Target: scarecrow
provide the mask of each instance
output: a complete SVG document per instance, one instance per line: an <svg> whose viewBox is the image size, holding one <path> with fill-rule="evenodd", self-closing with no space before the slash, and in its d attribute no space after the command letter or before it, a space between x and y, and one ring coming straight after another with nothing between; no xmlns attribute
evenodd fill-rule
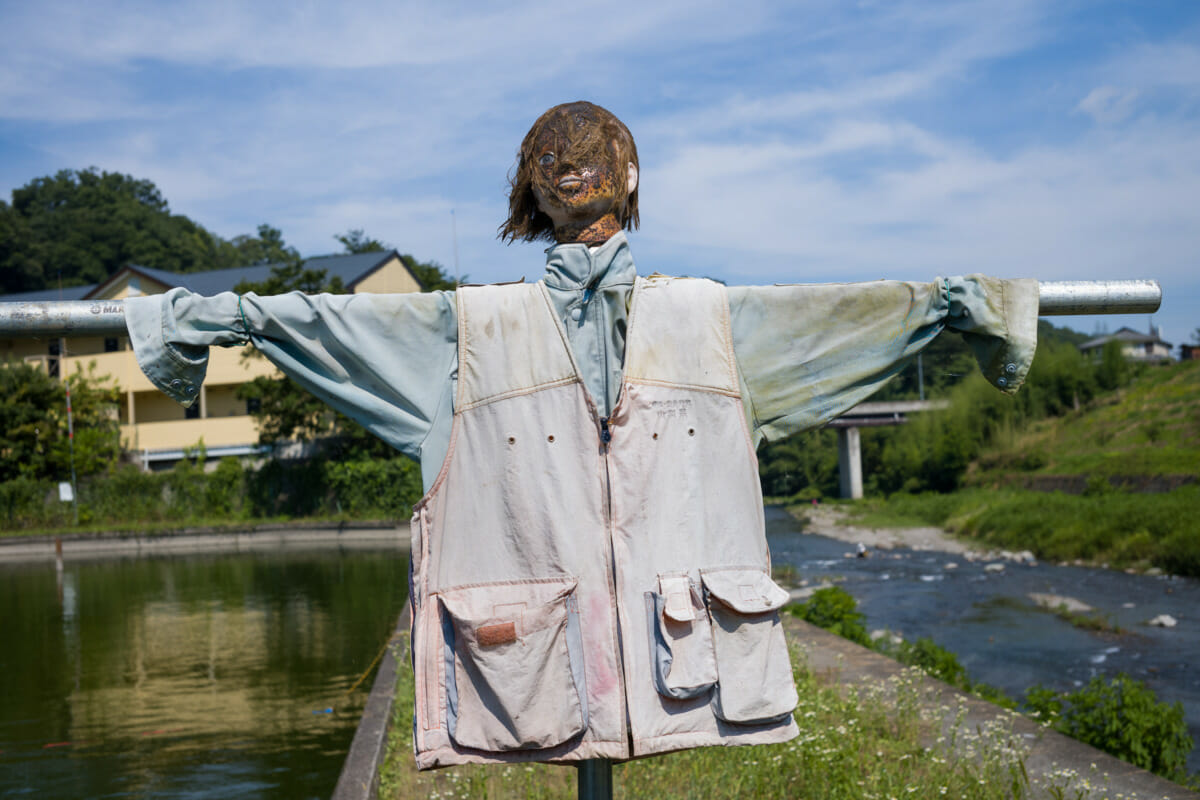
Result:
<svg viewBox="0 0 1200 800"><path fill-rule="evenodd" d="M502 240L551 241L541 281L402 295L197 296L182 290L127 301L125 315L140 366L159 389L186 405L196 400L210 345L252 344L301 385L420 463L427 493L413 511L411 568L412 636L416 686L415 751L421 769L470 762L620 760L697 746L781 742L798 734L792 715L797 699L778 613L789 594L771 581L755 452L759 443L822 425L867 397L946 327L963 333L990 384L1010 394L1022 384L1034 355L1038 283L974 276L929 282L726 287L708 280L639 275L624 231L638 227L638 156L630 131L613 114L588 102L552 107L536 121L520 146Z"/></svg>

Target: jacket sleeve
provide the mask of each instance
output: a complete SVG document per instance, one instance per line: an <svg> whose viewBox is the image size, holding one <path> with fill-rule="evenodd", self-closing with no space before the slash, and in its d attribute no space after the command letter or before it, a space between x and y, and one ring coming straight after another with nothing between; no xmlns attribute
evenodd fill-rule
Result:
<svg viewBox="0 0 1200 800"><path fill-rule="evenodd" d="M195 402L206 372L209 346L253 345L289 377L402 452L416 458L437 414L450 412L443 408L457 359L457 324L453 292L372 295L307 295L300 293L264 297L226 293L207 298L178 288L164 294L130 299L126 302L126 322L139 366L155 386L184 406Z"/></svg>
<svg viewBox="0 0 1200 800"><path fill-rule="evenodd" d="M734 347L756 444L822 425L867 398L946 328L961 332L989 382L1002 391L1013 394L1025 380L1035 352L1038 308L1038 288L1035 280L1006 280L976 275L918 283L891 281L845 284L730 287L728 291Z"/></svg>

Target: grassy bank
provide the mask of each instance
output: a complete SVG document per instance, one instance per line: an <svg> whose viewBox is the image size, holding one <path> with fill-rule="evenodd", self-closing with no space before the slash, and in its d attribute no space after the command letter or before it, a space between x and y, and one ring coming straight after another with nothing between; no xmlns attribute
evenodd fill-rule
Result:
<svg viewBox="0 0 1200 800"><path fill-rule="evenodd" d="M1120 478L1132 476L1200 476L1200 362L1185 362L1143 370L1130 385L1096 397L1080 408L1057 417L1032 421L1028 426L1002 432L980 456L968 474L967 483L974 485L996 485L1035 475L1081 475Z"/></svg>
<svg viewBox="0 0 1200 800"><path fill-rule="evenodd" d="M1080 496L1013 489L968 489L948 494L896 494L886 498L867 498L849 507L855 524L877 527L934 525L986 546L1011 550L1029 550L1043 560L1062 561L1080 560L1117 567L1156 567L1173 574L1200 578L1200 527L1195 522L1200 503L1200 486L1187 486L1166 493L1140 494L1112 491L1105 484Z"/></svg>
<svg viewBox="0 0 1200 800"><path fill-rule="evenodd" d="M51 535L130 530L147 533L193 527L241 529L259 523L295 521L406 520L411 514L411 506L422 496L419 468L407 458L342 461L315 459L304 461L269 461L254 469L232 458L223 459L213 468L205 468L202 452L195 460L185 458L168 471L149 473L127 464L81 481L78 488L79 522L75 523L73 504L60 502L55 481L20 478L0 483L0 536Z"/></svg>
<svg viewBox="0 0 1200 800"><path fill-rule="evenodd" d="M792 655L800 701L795 717L802 733L790 743L757 747L705 748L635 761L614 767L614 796L620 798L660 797L733 798L816 797L831 798L947 797L989 799L1026 797L1029 793L1020 754L1013 750L1003 727L961 734L957 742L940 737L942 718L960 713L950 708L924 709L918 701L915 671L892 683L862 692L846 691L822 681L805 666L803 655ZM575 769L552 765L466 766L418 774L412 756L413 677L406 658L400 661L394 716L379 797L384 800L413 797L446 798L575 798ZM969 757L953 757L955 747Z"/></svg>

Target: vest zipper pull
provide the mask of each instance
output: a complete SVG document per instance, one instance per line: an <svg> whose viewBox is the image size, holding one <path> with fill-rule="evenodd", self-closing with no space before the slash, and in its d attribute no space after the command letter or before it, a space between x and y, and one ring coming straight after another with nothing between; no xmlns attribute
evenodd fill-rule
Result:
<svg viewBox="0 0 1200 800"><path fill-rule="evenodd" d="M612 435L609 426L609 417L600 417L601 433L601 441L607 446L611 441Z"/></svg>

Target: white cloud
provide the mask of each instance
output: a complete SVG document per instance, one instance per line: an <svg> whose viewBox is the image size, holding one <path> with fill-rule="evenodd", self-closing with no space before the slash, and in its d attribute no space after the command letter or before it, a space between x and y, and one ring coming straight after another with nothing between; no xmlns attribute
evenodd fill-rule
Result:
<svg viewBox="0 0 1200 800"><path fill-rule="evenodd" d="M1124 90L1111 86L1101 86L1094 89L1077 104L1076 110L1092 116L1095 121L1102 124L1110 124L1120 122L1127 118L1133 112L1138 93L1133 90Z"/></svg>

